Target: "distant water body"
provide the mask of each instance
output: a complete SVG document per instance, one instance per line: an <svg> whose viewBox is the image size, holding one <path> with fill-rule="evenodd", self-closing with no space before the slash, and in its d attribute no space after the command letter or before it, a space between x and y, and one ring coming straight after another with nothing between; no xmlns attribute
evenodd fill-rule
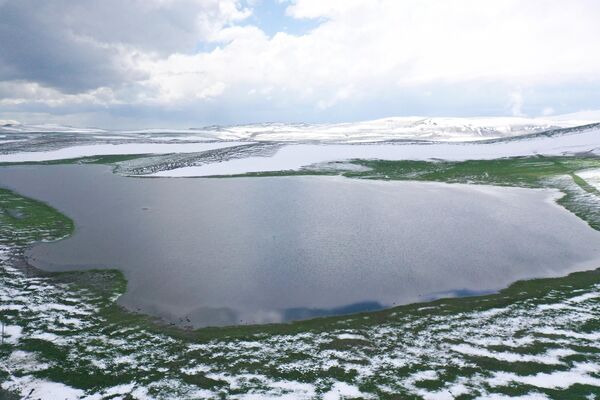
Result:
<svg viewBox="0 0 600 400"><path fill-rule="evenodd" d="M75 235L59 242L38 244L28 251L31 264L50 271L76 270L105 267L122 269L128 281L128 291L117 301L125 307L161 317L165 320L203 326L277 322L369 310L444 296L495 291L521 279L564 275L576 270L600 267L600 234L552 202L558 193L552 191L428 183L363 181L337 177L288 177L208 179L128 178L114 175L108 167L84 165L56 166L20 166L0 168L0 185L48 203L75 220Z"/></svg>

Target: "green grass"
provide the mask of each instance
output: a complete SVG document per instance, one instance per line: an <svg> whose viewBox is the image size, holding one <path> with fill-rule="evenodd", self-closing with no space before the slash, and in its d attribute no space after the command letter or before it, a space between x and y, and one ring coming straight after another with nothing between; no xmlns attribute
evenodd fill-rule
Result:
<svg viewBox="0 0 600 400"><path fill-rule="evenodd" d="M73 232L74 226L73 221L46 204L30 199L22 197L9 190L0 188L0 243L13 243L19 245L23 245L28 244L34 241L50 240L69 235Z"/></svg>
<svg viewBox="0 0 600 400"><path fill-rule="evenodd" d="M546 179L560 175L570 175L581 170L593 168L600 168L600 158L596 157L571 156L555 157L533 156L486 160L473 160L456 162L442 161L407 161L361 160L354 160L353 163L370 168L370 171L358 172L344 172L344 176L358 178L396 180L434 181L438 182L486 184L505 186L534 187L547 187Z"/></svg>

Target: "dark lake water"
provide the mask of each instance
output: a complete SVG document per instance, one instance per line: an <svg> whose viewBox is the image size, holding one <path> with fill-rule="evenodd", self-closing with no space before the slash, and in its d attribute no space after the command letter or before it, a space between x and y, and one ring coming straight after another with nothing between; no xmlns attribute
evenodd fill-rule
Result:
<svg viewBox="0 0 600 400"><path fill-rule="evenodd" d="M127 178L114 175L108 167L75 165L67 166L20 166L0 168L0 185L48 203L75 220L76 233L63 241L35 245L28 254L33 265L54 271L107 267L122 269L128 280L128 292L118 300L122 305L176 322L188 319L196 326L275 322L374 309L450 295L460 295L498 290L519 279L564 275L575 270L600 267L600 234L552 202L557 193L548 191L430 183L362 181L336 177L294 177L207 179Z"/></svg>

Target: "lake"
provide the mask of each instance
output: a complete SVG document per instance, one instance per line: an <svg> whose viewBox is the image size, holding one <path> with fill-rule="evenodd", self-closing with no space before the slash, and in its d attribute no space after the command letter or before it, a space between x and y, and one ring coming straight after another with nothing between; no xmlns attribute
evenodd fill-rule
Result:
<svg viewBox="0 0 600 400"><path fill-rule="evenodd" d="M447 296L484 293L501 289L516 280L563 275L600 266L600 233L554 203L556 191L433 183L365 181L338 177L199 178L191 179L159 178L131 178L114 175L109 167L86 165L0 167L0 186L48 203L76 221L75 235L57 242L36 244L27 253L33 266L52 271L110 268L121 269L128 280L128 290L117 302L130 309L161 317L167 321L196 327L277 322L376 309Z"/></svg>

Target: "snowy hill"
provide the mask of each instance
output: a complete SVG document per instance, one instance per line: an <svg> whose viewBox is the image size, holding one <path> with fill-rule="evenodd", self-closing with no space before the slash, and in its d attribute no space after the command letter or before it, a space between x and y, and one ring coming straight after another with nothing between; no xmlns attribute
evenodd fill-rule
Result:
<svg viewBox="0 0 600 400"><path fill-rule="evenodd" d="M14 121L0 121L0 130L0 134L37 133L64 133L75 134L79 133L97 135L99 139L106 135L122 134L128 139L174 141L237 140L267 142L303 142L307 141L356 143L404 140L443 141L470 141L503 138L542 132L550 130L578 126L600 121L600 112L588 112L561 116L542 118L498 117L457 118L397 117L358 122L322 124L286 123L267 123L227 126L214 126L186 129L151 129L120 131L52 125L35 125L21 124Z"/></svg>
<svg viewBox="0 0 600 400"><path fill-rule="evenodd" d="M274 123L205 128L197 131L212 134L220 139L239 140L272 141L305 141L370 142L401 140L450 141L466 141L502 138L541 132L556 129L583 125L587 121L575 120L550 120L506 117L484 118L434 118L412 117L395 117L362 122L329 124L288 124Z"/></svg>

